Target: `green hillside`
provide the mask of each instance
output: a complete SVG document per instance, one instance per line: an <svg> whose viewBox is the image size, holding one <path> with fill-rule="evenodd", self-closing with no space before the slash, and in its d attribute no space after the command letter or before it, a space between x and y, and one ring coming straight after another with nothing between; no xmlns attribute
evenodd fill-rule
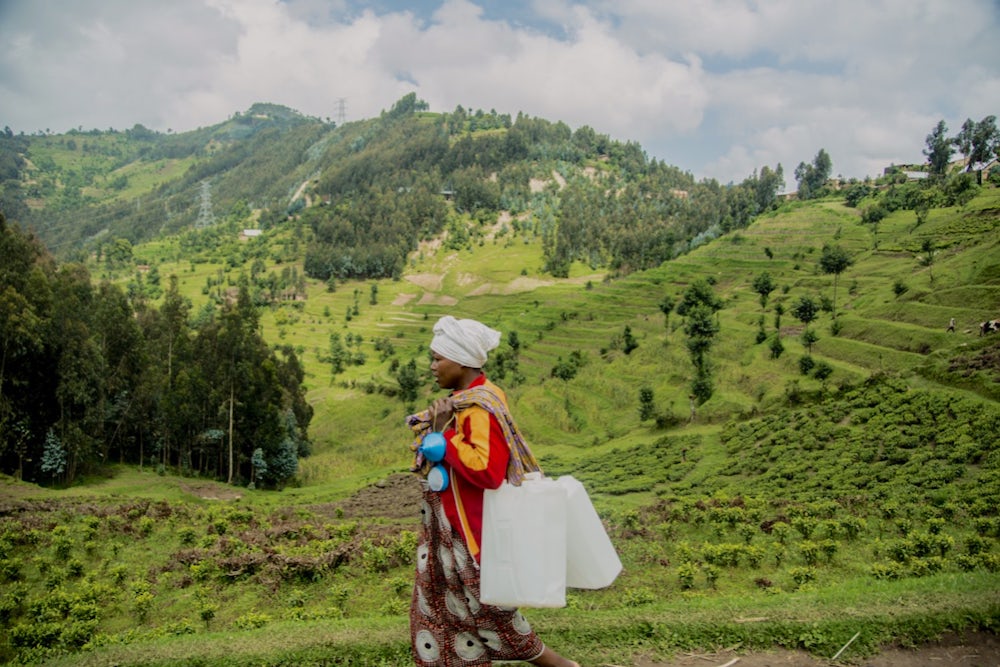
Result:
<svg viewBox="0 0 1000 667"><path fill-rule="evenodd" d="M83 665L408 664L407 621L416 520L405 415L432 400L427 350L431 326L443 313L480 319L506 333L488 371L509 393L514 414L550 476L571 474L585 483L621 555L626 570L609 590L571 592L567 609L526 612L547 643L584 664L634 664L641 657L718 646L802 648L827 659L859 632L843 660L857 660L889 643L920 644L948 632L1000 629L1000 438L1000 334L980 335L979 322L1000 318L1000 188L974 186L959 200L943 200L921 221L910 208L897 208L875 225L862 221L866 206L885 201L897 184L886 183L853 208L838 190L812 201L775 202L743 224L713 227L709 218L657 265L634 271L578 253L557 278L544 223L547 208L564 204L600 161L582 157L579 162L530 163L535 200L518 209L482 210L444 201L446 220L423 231L397 276L323 279L308 272L305 257L337 175L335 161L314 184L306 174L302 208L268 224L260 237L240 238L265 209L248 200L211 226L135 242L126 261L108 261L105 249L88 257L89 273L159 307L169 275L191 305L191 318L230 299L245 279L258 300L262 336L271 347L291 346L303 365L311 452L281 491L227 484L151 460L93 467L68 487L44 487L4 477L0 493L0 578L9 591L0 610L0 656L10 662ZM721 302L708 358L713 391L706 401L692 399L688 317L673 307L697 284L707 285ZM403 400L398 368L414 361L421 381L416 400ZM824 271L824 249L842 249L851 262L838 275ZM331 334L343 341L355 362L333 373ZM816 301L817 317L807 325L793 314L804 298ZM764 271L774 283L764 306L754 284Z"/></svg>

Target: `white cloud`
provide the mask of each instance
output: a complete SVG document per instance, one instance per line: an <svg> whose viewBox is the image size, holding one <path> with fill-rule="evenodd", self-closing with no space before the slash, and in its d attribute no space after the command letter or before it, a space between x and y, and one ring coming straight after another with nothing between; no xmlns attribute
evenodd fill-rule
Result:
<svg viewBox="0 0 1000 667"><path fill-rule="evenodd" d="M53 8L52 0L8 0L0 5L0 123L22 130L147 126L178 131L215 123L259 100L283 104L310 115L336 118L339 98L346 98L348 119L372 117L412 90L439 112L459 105L515 114L519 111L578 127L585 124L616 139L637 141L652 155L696 174L736 182L764 164L783 164L791 186L794 166L824 148L831 154L835 172L851 176L875 175L889 162L921 161L925 136L941 118L956 132L964 119L1000 113L1000 48L996 39L1000 10L992 0L844 0L835 4L803 0L664 2L660 0L537 0L504 4L462 0L444 0L429 10L372 10L356 0L174 0L147 4L124 0L80 0ZM405 6L388 0L374 6Z"/></svg>

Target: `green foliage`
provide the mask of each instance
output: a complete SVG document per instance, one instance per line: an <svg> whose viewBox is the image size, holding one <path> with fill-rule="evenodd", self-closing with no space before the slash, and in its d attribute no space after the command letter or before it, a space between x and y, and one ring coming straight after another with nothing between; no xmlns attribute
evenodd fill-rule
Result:
<svg viewBox="0 0 1000 667"><path fill-rule="evenodd" d="M769 272L765 271L755 276L752 286L754 290L759 296L760 302L762 309L766 308L769 295L773 292L776 287Z"/></svg>
<svg viewBox="0 0 1000 667"><path fill-rule="evenodd" d="M57 435L50 429L46 435L45 444L42 454L42 458L40 466L40 470L48 475L52 478L56 478L62 475L66 471L67 453Z"/></svg>
<svg viewBox="0 0 1000 667"><path fill-rule="evenodd" d="M5 345L14 339L18 352L10 355L0 387L4 423L16 424L17 448L4 454L0 465L9 470L14 460L22 478L71 483L111 458L146 463L139 458L155 447L158 466L174 465L187 473L197 463L202 473L239 477L240 470L218 469L224 431L234 439L232 462L248 476L253 445L262 447L269 458L278 462L270 467L274 484L295 474L295 459L302 450L312 411L303 394L304 373L292 348L271 351L260 336L259 314L252 303L247 278L241 278L236 298L196 326L187 320L191 305L179 294L177 276L171 276L159 310L139 299L131 302L119 288L106 282L94 287L85 268L71 263L57 271L50 258L21 246L22 233L4 224L0 229L3 252L17 250L18 260L30 262L23 277L12 278L7 292L25 295L21 305L37 316L30 325L35 331L24 341L4 336ZM37 390L8 398L10 386L37 385ZM282 433L282 414L294 416L294 427ZM152 525L139 525L140 535L148 535ZM37 337L38 346L24 345ZM38 384L41 372L49 380ZM16 268L15 257L5 257Z"/></svg>
<svg viewBox="0 0 1000 667"><path fill-rule="evenodd" d="M798 184L798 197L803 200L811 199L822 195L824 188L832 170L832 161L829 155L824 149L820 149L810 164L802 162L795 168L795 177Z"/></svg>
<svg viewBox="0 0 1000 667"><path fill-rule="evenodd" d="M555 365L552 369L550 375L553 377L566 381L572 380L583 366L586 364L586 359L581 350L575 350L569 353L568 359L564 360L560 357Z"/></svg>
<svg viewBox="0 0 1000 667"><path fill-rule="evenodd" d="M773 359L778 359L784 352L785 348L780 335L776 334L771 338L769 346L770 356Z"/></svg>
<svg viewBox="0 0 1000 667"><path fill-rule="evenodd" d="M650 387L641 387L639 394L639 401L640 405L639 410L641 422L652 418L655 414L654 393Z"/></svg>
<svg viewBox="0 0 1000 667"><path fill-rule="evenodd" d="M612 236L587 225L587 206L559 208L568 194L609 207L627 154L598 164L594 183L566 192L551 181L533 205L528 179L544 180L550 163L540 160L536 171L502 167L501 143L481 137L461 144L456 170L498 175L499 203L515 216L501 225L495 209L449 210L440 224L466 233L457 256L434 253L441 232L420 231L421 253L407 256L404 271L440 275L442 285L404 304L418 279L378 281L378 303L359 308L371 285L342 279L338 293L306 276L300 261L316 225L354 224L347 195L325 207L300 205L297 221L281 217L289 196L260 219L269 238L226 246L223 230L205 230L155 248L136 242L132 257L180 283L155 300L147 272L133 290L83 289L91 277L26 250L0 269L18 294L4 297L4 331L14 335L1 397L26 415L22 387L55 343L71 351L62 388L39 389L47 415L66 405L70 419L55 430L68 453L69 495L28 487L45 498L6 516L0 529L0 559L12 577L0 613L5 629L32 624L41 599L55 601L37 623L75 624L74 634L49 640L50 647L0 645L5 657L36 662L71 648L98 621L89 648L144 650L170 661L163 638L190 638L197 659L225 664L317 664L344 656L373 664L406 661L404 582L412 581L413 526L385 518L341 521L351 510L337 500L407 463L393 377L407 358L420 378L429 323L451 296L472 316L519 335L518 346L491 353L490 377L506 374L513 408L549 474L573 474L584 479L627 567L612 590L576 594L572 609L538 616L543 636L575 648L641 637L645 647L725 637L838 649L851 635L833 617L850 605L852 622L875 630L869 651L885 638L917 639L946 621L961 629L990 623L981 591L994 589L997 557L995 407L990 382L993 341L961 335L993 312L995 196L964 179L938 185L877 185L867 197L893 210L879 222L880 252L871 252L871 231L838 200L786 203L740 228L755 205L740 188L718 200L680 176L669 186L688 190L685 202L665 194L670 171L657 166L646 182L671 234L620 234L614 253L601 243ZM815 259L831 237L857 262L836 337L814 341L812 371L802 376L796 362L809 343L786 331L773 332L794 357L767 361L767 348L746 346L765 314L749 282L765 268L779 288L769 293L776 315L805 295L835 307ZM299 460L299 480L280 494L249 493L233 501L191 499L215 477L227 478L228 406L235 406L235 484L245 484L258 447L265 462L306 446L303 416L316 405L320 430L314 458ZM688 348L672 336L687 323L648 316L703 277L718 299L709 375L683 369ZM45 423L3 420L3 469L16 471L23 423L26 478L37 480ZM252 360L236 377L263 395L230 402L222 372L227 349L247 350ZM163 505L87 496L117 482L99 473L142 478L121 495L175 494ZM340 332L346 363L334 379L326 355L331 313L351 313L351 327ZM771 606L802 623L732 624L733 610ZM532 282L549 257L565 261L568 278L518 293L512 281ZM634 392L645 386L663 405L653 431L638 421ZM629 355L596 353L626 325L642 344ZM687 423L691 379L710 382L699 425ZM159 359L147 375L117 372L142 366L143 357L108 353L121 340ZM343 170L323 176L345 194L377 171ZM935 244L934 291L912 257L927 239ZM270 271L296 301L275 305L267 266L280 259L289 276ZM583 362L562 382L545 379L571 350ZM236 321L260 332L276 356L255 353ZM107 586L100 605L59 592L94 585ZM359 154L380 141L377 131L342 138ZM564 132L581 156L602 141L591 132L574 136ZM496 136L524 136L530 124L499 123ZM155 597L139 629L133 597ZM907 212L927 198L930 209L919 228ZM474 114L455 114L456 140L472 126ZM586 158L556 167L569 185ZM296 648L273 648L267 637L298 635ZM687 220L702 245L694 250L676 226ZM672 616L683 604L688 615L727 608L711 620ZM376 636L383 615L397 616L387 641ZM255 632L252 612L265 608L272 620ZM920 611L894 626L906 598ZM432 118L415 113L392 119L398 127ZM314 651L313 636L328 632L339 638ZM942 329L954 314L960 333L948 339ZM257 316L235 302L242 285ZM800 584L793 568L812 568L815 578ZM272 344L287 335L296 361ZM224 651L256 644L254 659ZM429 152L451 150L423 134ZM79 328L93 336L46 338ZM3 241L25 249L26 238L7 234ZM100 330L80 314L102 312ZM99 462L124 458L129 467L106 468ZM940 604L945 591L974 591ZM969 196L965 210L939 208ZM366 632L344 641L352 621ZM134 267L121 267L117 276L133 281ZM207 285L208 307L193 302ZM435 175L424 191L440 197ZM432 392L417 385L415 405ZM884 594L890 614L873 607ZM321 160L327 143L307 151ZM100 256L93 271L112 272ZM393 211L383 199L368 210ZM541 121L533 130L562 132Z"/></svg>

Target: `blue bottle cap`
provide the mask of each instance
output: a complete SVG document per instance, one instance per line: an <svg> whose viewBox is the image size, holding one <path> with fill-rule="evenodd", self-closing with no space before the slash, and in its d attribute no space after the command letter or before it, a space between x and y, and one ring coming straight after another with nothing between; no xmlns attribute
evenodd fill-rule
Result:
<svg viewBox="0 0 1000 667"><path fill-rule="evenodd" d="M429 487L432 491L439 492L447 489L449 482L449 476L443 465L435 465L429 472L427 479Z"/></svg>
<svg viewBox="0 0 1000 667"><path fill-rule="evenodd" d="M446 442L442 433L438 432L432 432L425 435L421 441L420 450L424 457L431 462L436 462L440 461L444 458L446 449Z"/></svg>

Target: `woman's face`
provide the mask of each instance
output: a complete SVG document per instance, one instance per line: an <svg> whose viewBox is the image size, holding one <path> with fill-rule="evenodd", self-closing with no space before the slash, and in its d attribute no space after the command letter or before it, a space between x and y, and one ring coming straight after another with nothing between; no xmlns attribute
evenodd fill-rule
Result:
<svg viewBox="0 0 1000 667"><path fill-rule="evenodd" d="M457 363L442 356L436 352L432 352L432 360L430 368L440 388L445 389L458 389L462 388L460 385L464 367Z"/></svg>

